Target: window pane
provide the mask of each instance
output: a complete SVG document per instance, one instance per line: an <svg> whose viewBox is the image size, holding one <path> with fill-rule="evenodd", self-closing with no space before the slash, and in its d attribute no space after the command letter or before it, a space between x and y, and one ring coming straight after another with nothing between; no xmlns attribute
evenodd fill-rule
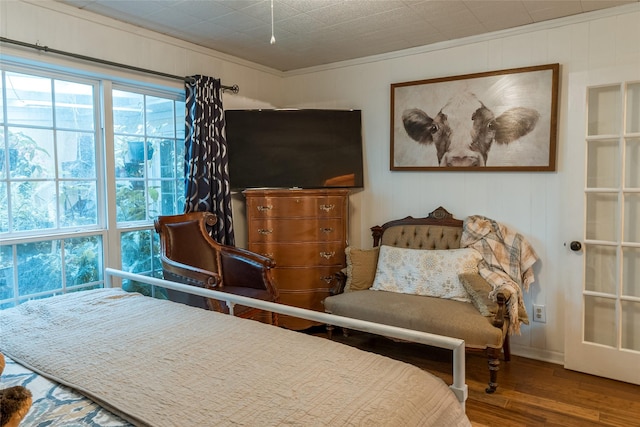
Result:
<svg viewBox="0 0 640 427"><path fill-rule="evenodd" d="M176 165L177 176L184 181L185 171L185 146L184 141L177 141L176 150L176 157L175 155Z"/></svg>
<svg viewBox="0 0 640 427"><path fill-rule="evenodd" d="M99 236L90 236L88 237L65 239L65 275L67 286L80 285L103 280L103 265L102 238Z"/></svg>
<svg viewBox="0 0 640 427"><path fill-rule="evenodd" d="M6 299L14 297L14 277L12 246L0 246L0 300Z"/></svg>
<svg viewBox="0 0 640 427"><path fill-rule="evenodd" d="M121 134L139 135L144 133L144 95L117 90L113 90L113 110L114 132Z"/></svg>
<svg viewBox="0 0 640 427"><path fill-rule="evenodd" d="M16 73L6 72L6 87L7 122L11 124L21 124L33 126L38 126L51 127L53 123L51 83L51 79Z"/></svg>
<svg viewBox="0 0 640 427"><path fill-rule="evenodd" d="M625 157L625 186L628 188L640 188L640 139L630 139L626 140Z"/></svg>
<svg viewBox="0 0 640 427"><path fill-rule="evenodd" d="M635 297L640 297L640 248L622 247L623 257L623 268L622 272L623 276L623 295Z"/></svg>
<svg viewBox="0 0 640 427"><path fill-rule="evenodd" d="M121 234L122 267L125 271L142 274L147 274L151 272L151 260L153 252L152 245L152 230L141 230L137 231L125 232Z"/></svg>
<svg viewBox="0 0 640 427"><path fill-rule="evenodd" d="M146 100L147 108L147 120L146 124L147 130L147 135L152 136L169 137L173 138L175 134L175 123L174 102L169 99L148 96Z"/></svg>
<svg viewBox="0 0 640 427"><path fill-rule="evenodd" d="M82 225L96 226L98 219L98 188L96 159L95 90L97 84L82 83L16 73L7 73L6 87L11 82L11 94L7 94L7 106L11 111L8 115L14 125L6 127L8 148L7 162L3 162L3 169L8 169L9 208L6 233L43 230ZM30 127L18 126L14 123L28 123Z"/></svg>
<svg viewBox="0 0 640 427"><path fill-rule="evenodd" d="M8 232L9 228L9 216L8 214L9 210L8 203L7 186L4 182L0 182L0 233Z"/></svg>
<svg viewBox="0 0 640 427"><path fill-rule="evenodd" d="M153 156L148 165L147 173L149 178L157 178L164 177L171 178L173 177L172 170L168 172L165 167L168 160L170 161L172 153L171 148L166 147L171 144L172 140L169 140L169 144L167 144L167 140L150 139L148 143L153 151ZM169 176L165 176L166 172L170 174Z"/></svg>
<svg viewBox="0 0 640 427"><path fill-rule="evenodd" d="M640 132L640 83L636 83L634 84L630 84L627 88L627 106L626 129L627 133L636 133Z"/></svg>
<svg viewBox="0 0 640 427"><path fill-rule="evenodd" d="M132 181L118 180L116 183L116 198L117 212L116 217L118 222L129 221L137 221L146 220L146 204L144 186L144 181Z"/></svg>
<svg viewBox="0 0 640 427"><path fill-rule="evenodd" d="M626 242L640 243L640 194L634 193L629 193L624 195L624 213L623 236L623 240Z"/></svg>
<svg viewBox="0 0 640 427"><path fill-rule="evenodd" d="M0 123L4 123L4 97L0 96ZM4 73L1 72L1 69L0 72L0 95L3 94L4 93L3 89L4 83ZM0 146L2 145L1 143Z"/></svg>
<svg viewBox="0 0 640 427"><path fill-rule="evenodd" d="M149 210L148 214L151 219L157 216L162 214L161 203L161 186L162 182L155 180L150 182L149 180L147 189L148 197L148 204Z"/></svg>
<svg viewBox="0 0 640 427"><path fill-rule="evenodd" d="M622 348L636 351L640 351L640 303L628 301L621 301L622 317L623 317L622 324Z"/></svg>
<svg viewBox="0 0 640 427"><path fill-rule="evenodd" d="M19 296L28 295L53 290L62 289L62 278L61 269L62 263L60 247L60 241L56 240L22 244L17 245L17 263Z"/></svg>
<svg viewBox="0 0 640 427"><path fill-rule="evenodd" d="M145 148L145 142L138 137L124 137L120 136L115 138L115 152L116 172L117 176L122 178L127 177L138 177L142 178L144 175L144 168L145 158L153 156L153 147L148 144Z"/></svg>
<svg viewBox="0 0 640 427"><path fill-rule="evenodd" d="M55 111L56 127L61 128L83 130L94 130L94 110L93 87L92 85L56 80L54 84L55 92Z"/></svg>
<svg viewBox="0 0 640 427"><path fill-rule="evenodd" d="M57 201L54 182L50 181L43 182L29 181L24 182L14 182L11 187L11 209L12 227L13 231L20 231L44 229L50 229L56 227L56 211Z"/></svg>
<svg viewBox="0 0 640 427"><path fill-rule="evenodd" d="M617 194L601 193L587 193L586 210L586 238L592 240L617 241L618 237L618 223Z"/></svg>
<svg viewBox="0 0 640 427"><path fill-rule="evenodd" d="M176 135L177 139L181 141L184 145L185 133L185 125L186 107L184 101L175 101L176 127Z"/></svg>
<svg viewBox="0 0 640 427"><path fill-rule="evenodd" d="M587 155L587 187L592 188L618 188L620 180L618 140L607 140L605 141L589 141L587 146L588 150Z"/></svg>
<svg viewBox="0 0 640 427"><path fill-rule="evenodd" d="M160 245L157 233L151 230L134 231L122 233L121 238L122 270L154 277L161 277L161 263L159 259L159 255ZM154 287L150 285L128 280L123 282L123 289L129 292L138 292L144 295L153 296L158 298L167 299L165 288Z"/></svg>
<svg viewBox="0 0 640 427"><path fill-rule="evenodd" d="M610 86L589 89L588 96L589 98L588 103L589 107L588 116L588 135L598 135L619 134L621 130L621 95L619 86Z"/></svg>
<svg viewBox="0 0 640 427"><path fill-rule="evenodd" d="M152 241L152 252L151 256L152 262L153 277L163 278L162 262L160 256L160 238L158 233L152 231L151 235Z"/></svg>
<svg viewBox="0 0 640 427"><path fill-rule="evenodd" d="M617 271L617 265L616 248L612 246L587 245L585 253L586 257L585 262L585 290L594 291L616 295Z"/></svg>
<svg viewBox="0 0 640 427"><path fill-rule="evenodd" d="M616 314L615 305L615 299L608 299L597 297L585 296L584 340L590 342L596 343L608 346L615 347L617 339L615 315Z"/></svg>
<svg viewBox="0 0 640 427"><path fill-rule="evenodd" d="M178 203L178 194L175 180L166 180L158 181L154 180L149 182L148 192L149 196L148 204L149 208L149 217L154 218L160 215L171 215L183 209L183 205Z"/></svg>
<svg viewBox="0 0 640 427"><path fill-rule="evenodd" d="M68 227L82 225L98 225L98 218L96 194L96 183L91 181L66 181L61 183L61 189L60 208L61 216L60 227Z"/></svg>
<svg viewBox="0 0 640 427"><path fill-rule="evenodd" d="M5 139L4 127L0 127L0 179L5 179L10 164L10 159L12 156L12 154L7 155L7 150L6 146ZM17 156L17 152L14 148L12 151L14 159L12 163L15 163L15 159ZM0 99L2 98L0 95Z"/></svg>
<svg viewBox="0 0 640 427"><path fill-rule="evenodd" d="M8 131L10 159L12 163L15 156L15 165L10 164L9 169L11 178L52 178L55 176L54 163L54 142L53 131L50 129L34 129L10 127ZM12 149L16 150L15 155Z"/></svg>
<svg viewBox="0 0 640 427"><path fill-rule="evenodd" d="M160 185L161 191L159 203L160 215L171 215L182 210L185 202L179 203L179 199L182 192L182 186L179 186L178 182L171 180L165 180L167 181L162 181Z"/></svg>
<svg viewBox="0 0 640 427"><path fill-rule="evenodd" d="M59 170L59 176L62 178L96 178L96 151L94 133L87 133L64 131L57 131L57 139Z"/></svg>
<svg viewBox="0 0 640 427"><path fill-rule="evenodd" d="M176 193L176 197L177 201L176 210L174 213L183 212L184 210L186 200L185 193L185 184L184 180L179 180L175 183L177 184Z"/></svg>

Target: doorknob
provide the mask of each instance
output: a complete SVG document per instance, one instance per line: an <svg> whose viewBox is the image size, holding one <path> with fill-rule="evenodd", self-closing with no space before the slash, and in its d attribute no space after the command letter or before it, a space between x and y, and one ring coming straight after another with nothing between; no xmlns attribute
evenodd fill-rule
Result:
<svg viewBox="0 0 640 427"><path fill-rule="evenodd" d="M577 241L572 241L570 244L570 249L573 251L580 251L582 247L582 246L581 242Z"/></svg>

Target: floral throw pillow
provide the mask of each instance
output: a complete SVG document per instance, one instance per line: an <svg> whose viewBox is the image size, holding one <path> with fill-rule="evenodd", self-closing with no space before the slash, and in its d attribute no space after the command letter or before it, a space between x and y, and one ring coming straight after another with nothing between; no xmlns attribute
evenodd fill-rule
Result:
<svg viewBox="0 0 640 427"><path fill-rule="evenodd" d="M458 278L461 273L478 273L477 264L482 258L479 252L469 248L444 250L426 250L402 248L382 245L380 250L374 282L370 289L451 299L466 302L471 301L465 288Z"/></svg>

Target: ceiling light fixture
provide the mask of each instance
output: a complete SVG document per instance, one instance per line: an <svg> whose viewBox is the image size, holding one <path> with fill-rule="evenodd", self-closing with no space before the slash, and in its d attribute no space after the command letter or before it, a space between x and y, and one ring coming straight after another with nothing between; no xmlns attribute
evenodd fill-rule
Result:
<svg viewBox="0 0 640 427"><path fill-rule="evenodd" d="M271 0L271 35L270 44L275 44L276 40L274 34L274 15L273 8L274 8L273 4L273 0Z"/></svg>

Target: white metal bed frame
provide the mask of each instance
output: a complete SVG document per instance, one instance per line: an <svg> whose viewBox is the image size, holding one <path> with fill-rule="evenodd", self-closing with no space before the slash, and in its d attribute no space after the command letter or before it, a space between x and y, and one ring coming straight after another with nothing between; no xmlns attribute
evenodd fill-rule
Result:
<svg viewBox="0 0 640 427"><path fill-rule="evenodd" d="M449 386L460 402L464 411L466 400L468 396L468 387L465 382L465 345L464 340L417 331L330 314L241 296L187 285L162 279L154 278L110 268L105 268L105 287L114 287L114 277L122 278L223 301L227 304L232 315L234 305L239 304L282 314L306 319L327 324L423 344L451 350L453 354L453 383Z"/></svg>

